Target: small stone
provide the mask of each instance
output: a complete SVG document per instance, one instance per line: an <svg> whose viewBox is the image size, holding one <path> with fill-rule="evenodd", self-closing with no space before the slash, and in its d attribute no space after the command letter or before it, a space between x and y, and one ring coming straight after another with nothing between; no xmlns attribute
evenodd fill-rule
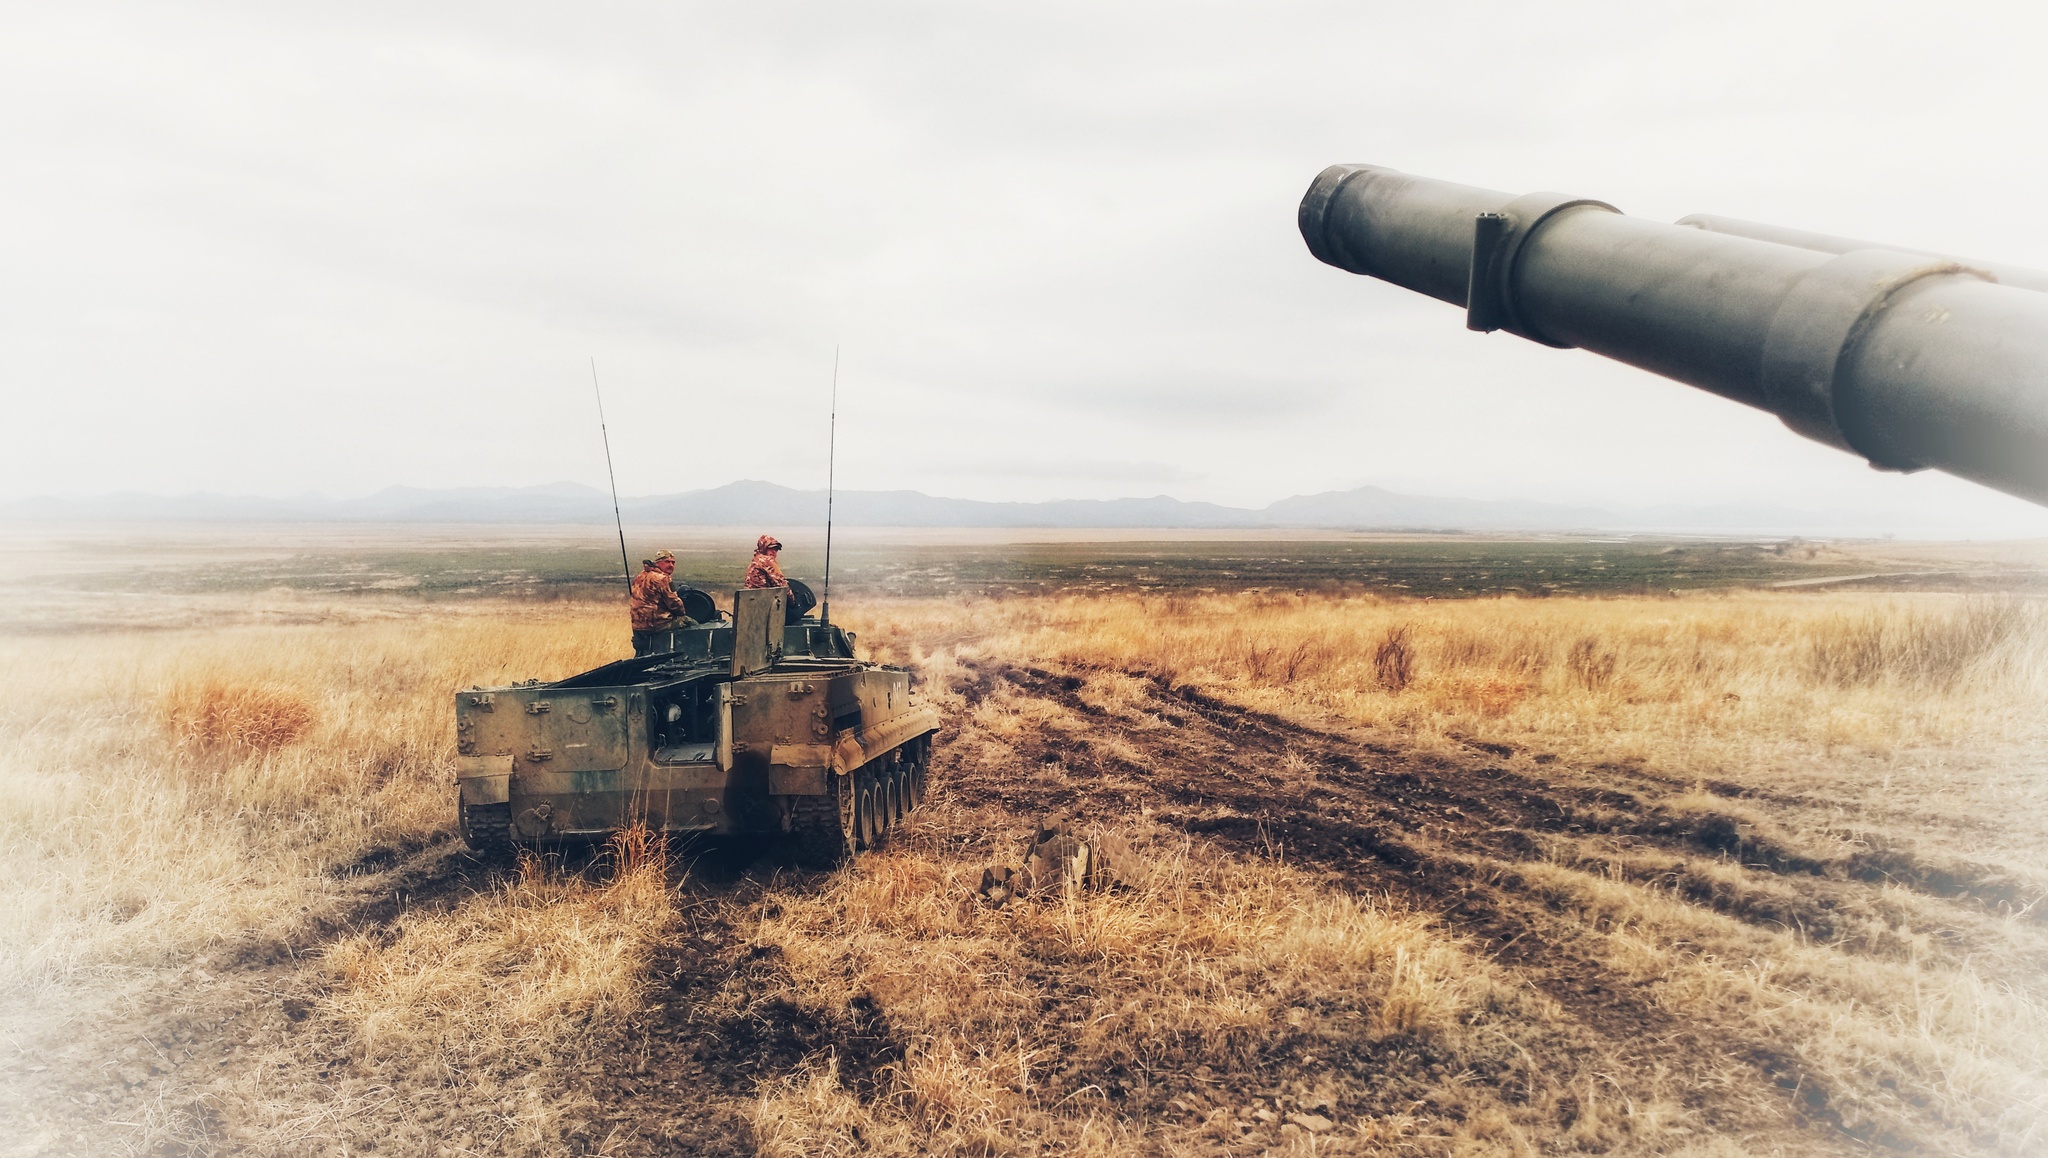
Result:
<svg viewBox="0 0 2048 1158"><path fill-rule="evenodd" d="M1319 1114L1305 1113L1297 1113L1288 1115L1288 1121L1312 1133L1321 1133L1326 1132L1333 1128L1335 1124L1332 1120Z"/></svg>
<svg viewBox="0 0 2048 1158"><path fill-rule="evenodd" d="M1253 1117L1263 1123L1269 1124L1277 1120L1278 1116L1276 1113L1262 1106L1253 1112Z"/></svg>

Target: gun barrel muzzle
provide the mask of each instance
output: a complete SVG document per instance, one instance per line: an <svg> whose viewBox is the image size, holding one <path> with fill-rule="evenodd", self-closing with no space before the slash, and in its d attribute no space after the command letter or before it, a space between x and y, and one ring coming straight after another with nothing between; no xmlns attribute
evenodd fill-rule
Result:
<svg viewBox="0 0 2048 1158"><path fill-rule="evenodd" d="M1421 178L1383 167L1337 164L1319 175L1300 204L1299 226L1310 251L1328 265L1379 278L1466 309L1473 330L1501 329L1553 347L1588 350L1776 414L1795 432L1858 454L1882 470L1935 468L2048 505L2048 292L2048 274L1716 218L1691 218L1678 226L1629 217L1603 202L1544 192L1520 196Z"/></svg>

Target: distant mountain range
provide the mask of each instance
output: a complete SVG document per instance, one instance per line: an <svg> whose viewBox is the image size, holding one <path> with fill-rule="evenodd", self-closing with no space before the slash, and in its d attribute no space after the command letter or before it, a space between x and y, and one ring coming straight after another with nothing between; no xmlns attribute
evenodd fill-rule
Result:
<svg viewBox="0 0 2048 1158"><path fill-rule="evenodd" d="M1622 531L1727 534L1874 534L1928 530L1957 534L1968 527L1930 525L1929 517L1829 514L1772 505L1665 506L1619 509L1519 500L1481 500L1411 495L1371 486L1286 498L1261 509L1238 508L1166 497L1034 502L994 502L936 497L913 491L845 491L836 496L835 519L844 526L1016 528L1309 529L1508 532ZM609 495L595 488L567 482L532 487L429 489L394 487L360 498L113 494L74 498L34 498L0 503L0 523L179 522L565 524L605 523L612 519ZM824 523L826 494L751 480L680 494L626 498L620 505L627 520L638 525L800 527Z"/></svg>

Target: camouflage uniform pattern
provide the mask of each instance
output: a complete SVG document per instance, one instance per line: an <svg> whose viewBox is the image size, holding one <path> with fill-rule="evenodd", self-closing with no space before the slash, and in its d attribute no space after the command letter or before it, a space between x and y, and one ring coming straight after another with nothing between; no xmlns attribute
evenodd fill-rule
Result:
<svg viewBox="0 0 2048 1158"><path fill-rule="evenodd" d="M648 566L632 580L629 606L632 628L635 632L655 631L670 627L685 618L685 604L673 588L668 574L654 566Z"/></svg>
<svg viewBox="0 0 2048 1158"><path fill-rule="evenodd" d="M756 549L747 571L744 586L750 589L789 586L788 581L781 570L777 556L780 545L772 536L763 535L757 542Z"/></svg>

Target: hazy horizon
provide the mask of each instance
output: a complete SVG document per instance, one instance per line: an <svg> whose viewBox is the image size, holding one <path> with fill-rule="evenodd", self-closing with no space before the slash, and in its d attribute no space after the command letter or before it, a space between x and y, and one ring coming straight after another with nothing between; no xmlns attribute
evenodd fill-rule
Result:
<svg viewBox="0 0 2048 1158"><path fill-rule="evenodd" d="M1430 529L1483 535L1585 533L1873 539L1891 537L1923 541L2048 539L2048 511L2032 522L1975 519L1949 512L1859 511L1765 502L1678 504L1565 504L1535 498L1479 499L1365 487L1285 498L1256 506L1211 504L1163 493L1102 499L982 500L912 489L880 490L840 488L840 521L844 526L932 528L1154 528L1163 532L1217 530L1253 532L1322 530L1402 533ZM189 492L180 495L122 492L0 500L0 525L41 526L214 524L591 526L611 523L611 495L601 487L566 479L536 485L433 488L394 486L359 495L260 495ZM654 526L769 526L783 533L823 518L824 488L790 488L764 479L738 479L718 486L666 493L619 495L627 522L642 531Z"/></svg>

